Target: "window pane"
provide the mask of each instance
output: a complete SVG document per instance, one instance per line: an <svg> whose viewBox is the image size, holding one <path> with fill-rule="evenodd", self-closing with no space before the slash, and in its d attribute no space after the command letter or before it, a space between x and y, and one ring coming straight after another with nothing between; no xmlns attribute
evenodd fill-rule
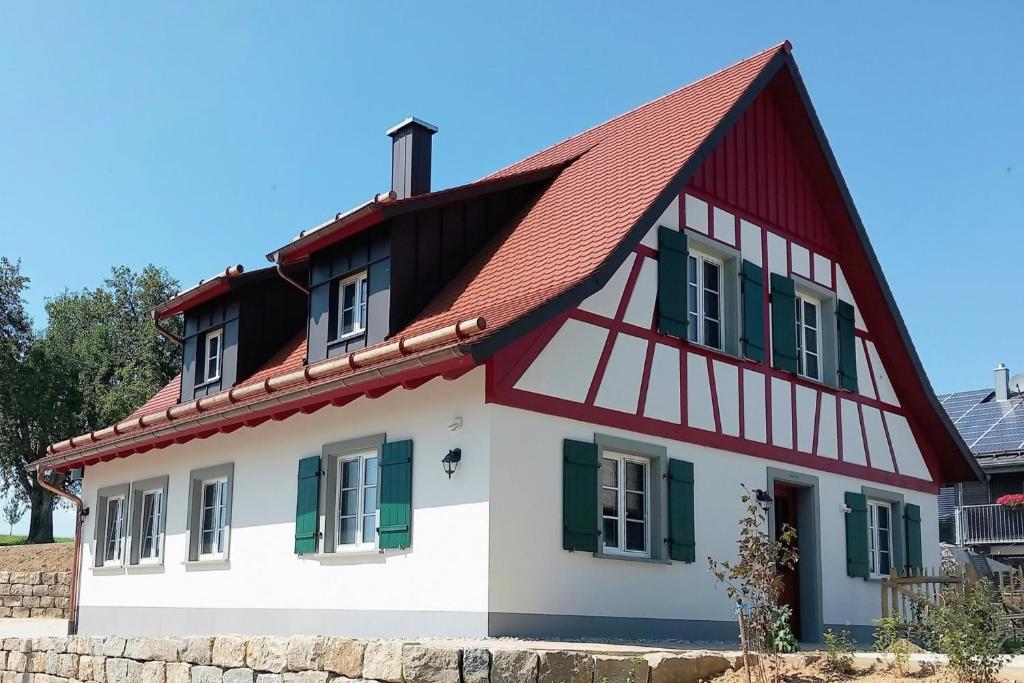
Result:
<svg viewBox="0 0 1024 683"><path fill-rule="evenodd" d="M349 283L343 286L343 299L342 306L343 310L349 310L354 308L355 304L355 298L356 292L355 283Z"/></svg>
<svg viewBox="0 0 1024 683"><path fill-rule="evenodd" d="M376 487L368 487L364 489L363 503L362 510L364 514L374 513L376 510Z"/></svg>
<svg viewBox="0 0 1024 683"><path fill-rule="evenodd" d="M888 507L881 505L877 507L877 523L879 528L887 530L889 529L889 515L890 511Z"/></svg>
<svg viewBox="0 0 1024 683"><path fill-rule="evenodd" d="M203 503L204 507L213 507L215 503L217 494L217 487L215 482L204 484L203 497Z"/></svg>
<svg viewBox="0 0 1024 683"><path fill-rule="evenodd" d="M353 488L359 485L359 460L350 460L342 463L342 488Z"/></svg>
<svg viewBox="0 0 1024 683"><path fill-rule="evenodd" d="M352 544L356 542L356 538L358 522L356 517L344 517L339 520L339 544Z"/></svg>
<svg viewBox="0 0 1024 683"><path fill-rule="evenodd" d="M804 373L809 377L817 380L819 376L817 356L808 354L806 356L806 367Z"/></svg>
<svg viewBox="0 0 1024 683"><path fill-rule="evenodd" d="M606 516L617 517L618 511L617 491L614 489L602 488L602 514Z"/></svg>
<svg viewBox="0 0 1024 683"><path fill-rule="evenodd" d="M704 279L703 284L706 291L710 291L719 292L719 266L716 264L708 261L704 261L703 266L703 273Z"/></svg>
<svg viewBox="0 0 1024 683"><path fill-rule="evenodd" d="M375 457L365 459L364 478L364 483L369 486L376 485L378 474L378 459Z"/></svg>
<svg viewBox="0 0 1024 683"><path fill-rule="evenodd" d="M716 320L720 319L719 310L719 294L709 290L705 290L704 295L704 317Z"/></svg>
<svg viewBox="0 0 1024 683"><path fill-rule="evenodd" d="M691 313L688 318L687 335L689 341L694 342L698 342L699 320L697 313ZM694 298L697 296L694 293Z"/></svg>
<svg viewBox="0 0 1024 683"><path fill-rule="evenodd" d="M640 463L625 461L626 487L627 490L638 491L642 492L646 490L645 483L645 466Z"/></svg>
<svg viewBox="0 0 1024 683"><path fill-rule="evenodd" d="M805 323L809 326L817 328L817 306L809 302L804 302L805 315L804 313Z"/></svg>
<svg viewBox="0 0 1024 683"><path fill-rule="evenodd" d="M344 490L341 492L340 509L340 514L345 515L355 515L358 511L357 507L358 503L358 490L354 489Z"/></svg>
<svg viewBox="0 0 1024 683"><path fill-rule="evenodd" d="M645 525L640 522L626 522L626 549L636 551L646 551Z"/></svg>
<svg viewBox="0 0 1024 683"><path fill-rule="evenodd" d="M818 348L817 339L817 331L813 328L807 327L805 330L805 348L808 353L817 353Z"/></svg>
<svg viewBox="0 0 1024 683"><path fill-rule="evenodd" d="M362 542L367 543L372 543L375 541L376 527L375 515L365 515L363 518L363 523Z"/></svg>
<svg viewBox="0 0 1024 683"><path fill-rule="evenodd" d="M616 460L605 458L602 463L601 471L602 485L604 486L617 487L618 483L618 469Z"/></svg>
<svg viewBox="0 0 1024 683"><path fill-rule="evenodd" d="M603 524L603 529L604 543L605 547L614 548L618 548L618 532L617 521L614 519L604 519Z"/></svg>
<svg viewBox="0 0 1024 683"><path fill-rule="evenodd" d="M879 564L878 573L885 575L889 575L891 572L891 562L890 558L889 553L882 552L879 559Z"/></svg>
<svg viewBox="0 0 1024 683"><path fill-rule="evenodd" d="M721 343L720 324L716 321L705 319L704 326L704 345L716 348L721 348Z"/></svg>
<svg viewBox="0 0 1024 683"><path fill-rule="evenodd" d="M688 256L688 269L687 273L688 277L688 283L695 285L698 283L698 262L697 258L693 256Z"/></svg>
<svg viewBox="0 0 1024 683"><path fill-rule="evenodd" d="M627 520L645 520L645 506L643 494L633 493L625 493L625 500L626 516Z"/></svg>

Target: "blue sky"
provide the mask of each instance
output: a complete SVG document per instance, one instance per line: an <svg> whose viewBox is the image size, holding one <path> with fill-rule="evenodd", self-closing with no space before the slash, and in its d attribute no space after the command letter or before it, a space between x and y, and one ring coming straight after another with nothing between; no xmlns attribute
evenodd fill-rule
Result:
<svg viewBox="0 0 1024 683"><path fill-rule="evenodd" d="M44 323L44 299L64 289L97 286L112 265L158 263L188 286L231 263L262 267L265 254L301 231L388 188L390 156L384 129L411 114L440 126L434 147L434 188L463 183L787 38L932 381L938 392L987 385L997 361L1024 372L1024 318L1018 311L1024 271L1024 59L1019 52L1024 3L958 3L683 3L553 2L487 3L0 3L0 254L20 259L32 282L29 303L38 325ZM71 532L68 516L62 516L57 532Z"/></svg>

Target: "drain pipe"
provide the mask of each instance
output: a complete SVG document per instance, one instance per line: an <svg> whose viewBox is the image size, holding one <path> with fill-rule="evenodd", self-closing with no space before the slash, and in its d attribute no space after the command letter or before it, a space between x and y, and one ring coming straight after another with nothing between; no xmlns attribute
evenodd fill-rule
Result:
<svg viewBox="0 0 1024 683"><path fill-rule="evenodd" d="M281 264L279 262L275 262L277 274L283 279L307 295L309 294L309 289L283 271Z"/></svg>
<svg viewBox="0 0 1024 683"><path fill-rule="evenodd" d="M160 325L160 322L155 310L152 312L153 318L153 324L155 328L161 335L177 344L179 347L183 347L183 339Z"/></svg>
<svg viewBox="0 0 1024 683"><path fill-rule="evenodd" d="M69 606L69 635L76 635L78 627L78 599L81 549L82 543L82 532L85 519L89 512L81 498L54 486L45 480L45 474L43 468L37 468L37 481L41 487L56 495L69 500L76 509L76 518L73 561L72 560Z"/></svg>

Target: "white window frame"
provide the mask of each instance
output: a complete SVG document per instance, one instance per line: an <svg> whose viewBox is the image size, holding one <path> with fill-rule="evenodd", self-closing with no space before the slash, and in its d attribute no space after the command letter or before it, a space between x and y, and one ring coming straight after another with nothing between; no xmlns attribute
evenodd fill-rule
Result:
<svg viewBox="0 0 1024 683"><path fill-rule="evenodd" d="M140 503L141 507L140 514L139 532L140 536L138 543L138 564L160 564L163 560L162 556L163 536L163 526L165 511L164 488L148 489L141 493ZM153 535L152 533L154 555L150 557L143 556L146 539L146 531L147 527L145 515L147 496L154 496Z"/></svg>
<svg viewBox="0 0 1024 683"><path fill-rule="evenodd" d="M601 553L608 555L618 555L629 557L652 558L652 544L651 531L652 525L651 506L652 488L654 484L652 480L652 464L650 458L617 452L612 450L603 450L601 464L603 468L604 460L614 460L617 464L617 517L611 517L604 515L602 500L604 490L611 488L604 485L603 481L599 482L599 500L602 531L605 519L616 519L618 547L611 547L606 544L606 538L603 532L601 540ZM625 498L627 491L625 483L625 462L640 464L644 469L645 491L642 492L644 496L644 550L629 550L624 547L626 542L626 517Z"/></svg>
<svg viewBox="0 0 1024 683"><path fill-rule="evenodd" d="M795 316L798 371L799 376L816 381L823 381L823 352L822 315L823 309L822 300L799 291L795 294ZM814 306L816 322L814 326L808 325L805 319L805 309L807 305ZM808 330L814 330L816 342L816 351L812 352L807 350L806 340ZM816 362L817 376L807 373L807 360L809 356L813 356Z"/></svg>
<svg viewBox="0 0 1024 683"><path fill-rule="evenodd" d="M880 500L869 499L867 503L868 513L868 540L869 562L869 576L874 579L887 578L888 574L881 574L878 570L881 563L881 551L884 550L888 555L890 573L895 565L894 544L895 525L894 518L894 506L892 502ZM877 512L879 508L886 508L888 512L888 546L884 549L880 547L879 536L878 516Z"/></svg>
<svg viewBox="0 0 1024 683"><path fill-rule="evenodd" d="M118 567L124 564L125 544L126 504L127 495L119 495L106 498L104 502L105 510L105 518L102 551L103 562L102 567ZM115 556L111 558L107 557L108 544L110 537L112 522L117 526L113 530L115 537ZM117 518L112 520L110 514L110 504L117 502Z"/></svg>
<svg viewBox="0 0 1024 683"><path fill-rule="evenodd" d="M335 464L336 472L335 508L333 512L335 516L334 525L334 545L336 553L358 552L377 549L379 544L379 454L377 450L373 450L339 456ZM342 493L344 484L342 471L345 464L354 461L359 462L356 510L355 516L358 521L356 543L343 543L341 537L341 526ZM374 533L373 542L363 541L363 525L368 514L363 511L365 491L373 487L375 494L375 503L373 515ZM366 484L367 460L377 460L375 465L378 469L377 478L372 486Z"/></svg>
<svg viewBox="0 0 1024 683"><path fill-rule="evenodd" d="M207 333L204 338L203 361L203 384L216 381L221 379L223 359L223 328L218 328ZM215 356L210 354L210 347L212 339L217 339L217 353ZM216 360L216 372L212 375L209 370L211 360Z"/></svg>
<svg viewBox="0 0 1024 683"><path fill-rule="evenodd" d="M337 295L337 322L336 339L341 340L359 336L365 333L368 314L368 274L365 270L339 280ZM349 332L344 332L344 321L345 305L344 296L345 288L351 284L355 285L355 293L353 299L353 327Z"/></svg>
<svg viewBox="0 0 1024 683"><path fill-rule="evenodd" d="M229 541L230 525L227 521L230 503L229 478L221 476L205 479L200 483L199 502L199 522L198 561L219 560L226 559ZM215 503L214 511L223 508L223 513L219 518L224 525L215 522L215 526L208 530L204 525L206 506L205 502L206 498L205 493L207 487L214 484L221 484L220 495ZM207 553L203 553L203 545L204 537L207 531L213 532L215 536L214 546L216 546L216 534L222 534L222 549Z"/></svg>
<svg viewBox="0 0 1024 683"><path fill-rule="evenodd" d="M724 298L726 265L723 260L698 250L690 249L687 260L686 300L687 312L687 337L689 342L720 351L724 350L726 329L725 323L726 309ZM718 268L717 292L718 302L717 318L709 317L705 310L704 295L708 288L704 278L704 263L710 263ZM711 345L705 338L705 319L718 322L718 345ZM690 291L693 286L697 289L696 310L690 309ZM690 281L691 273L695 274L696 283ZM695 315L696 325L692 319ZM694 262L696 267L692 268Z"/></svg>

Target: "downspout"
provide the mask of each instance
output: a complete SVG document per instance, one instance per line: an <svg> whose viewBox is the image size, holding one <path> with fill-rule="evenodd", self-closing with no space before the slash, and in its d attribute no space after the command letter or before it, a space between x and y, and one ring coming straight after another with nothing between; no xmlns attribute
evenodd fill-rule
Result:
<svg viewBox="0 0 1024 683"><path fill-rule="evenodd" d="M89 512L81 498L52 485L45 480L43 468L37 468L37 481L41 487L58 496L65 498L70 501L76 510L76 518L73 561L71 571L71 579L69 603L69 635L76 635L78 627L78 598L81 548L82 544L82 531L85 519Z"/></svg>
<svg viewBox="0 0 1024 683"><path fill-rule="evenodd" d="M153 312L153 324L156 330L166 338L176 343L178 346L183 347L183 339L161 326L155 310Z"/></svg>
<svg viewBox="0 0 1024 683"><path fill-rule="evenodd" d="M277 274L284 280L304 293L308 295L309 291L307 287L303 285L292 277L288 275L283 271L282 266L279 262L275 262L276 270Z"/></svg>

